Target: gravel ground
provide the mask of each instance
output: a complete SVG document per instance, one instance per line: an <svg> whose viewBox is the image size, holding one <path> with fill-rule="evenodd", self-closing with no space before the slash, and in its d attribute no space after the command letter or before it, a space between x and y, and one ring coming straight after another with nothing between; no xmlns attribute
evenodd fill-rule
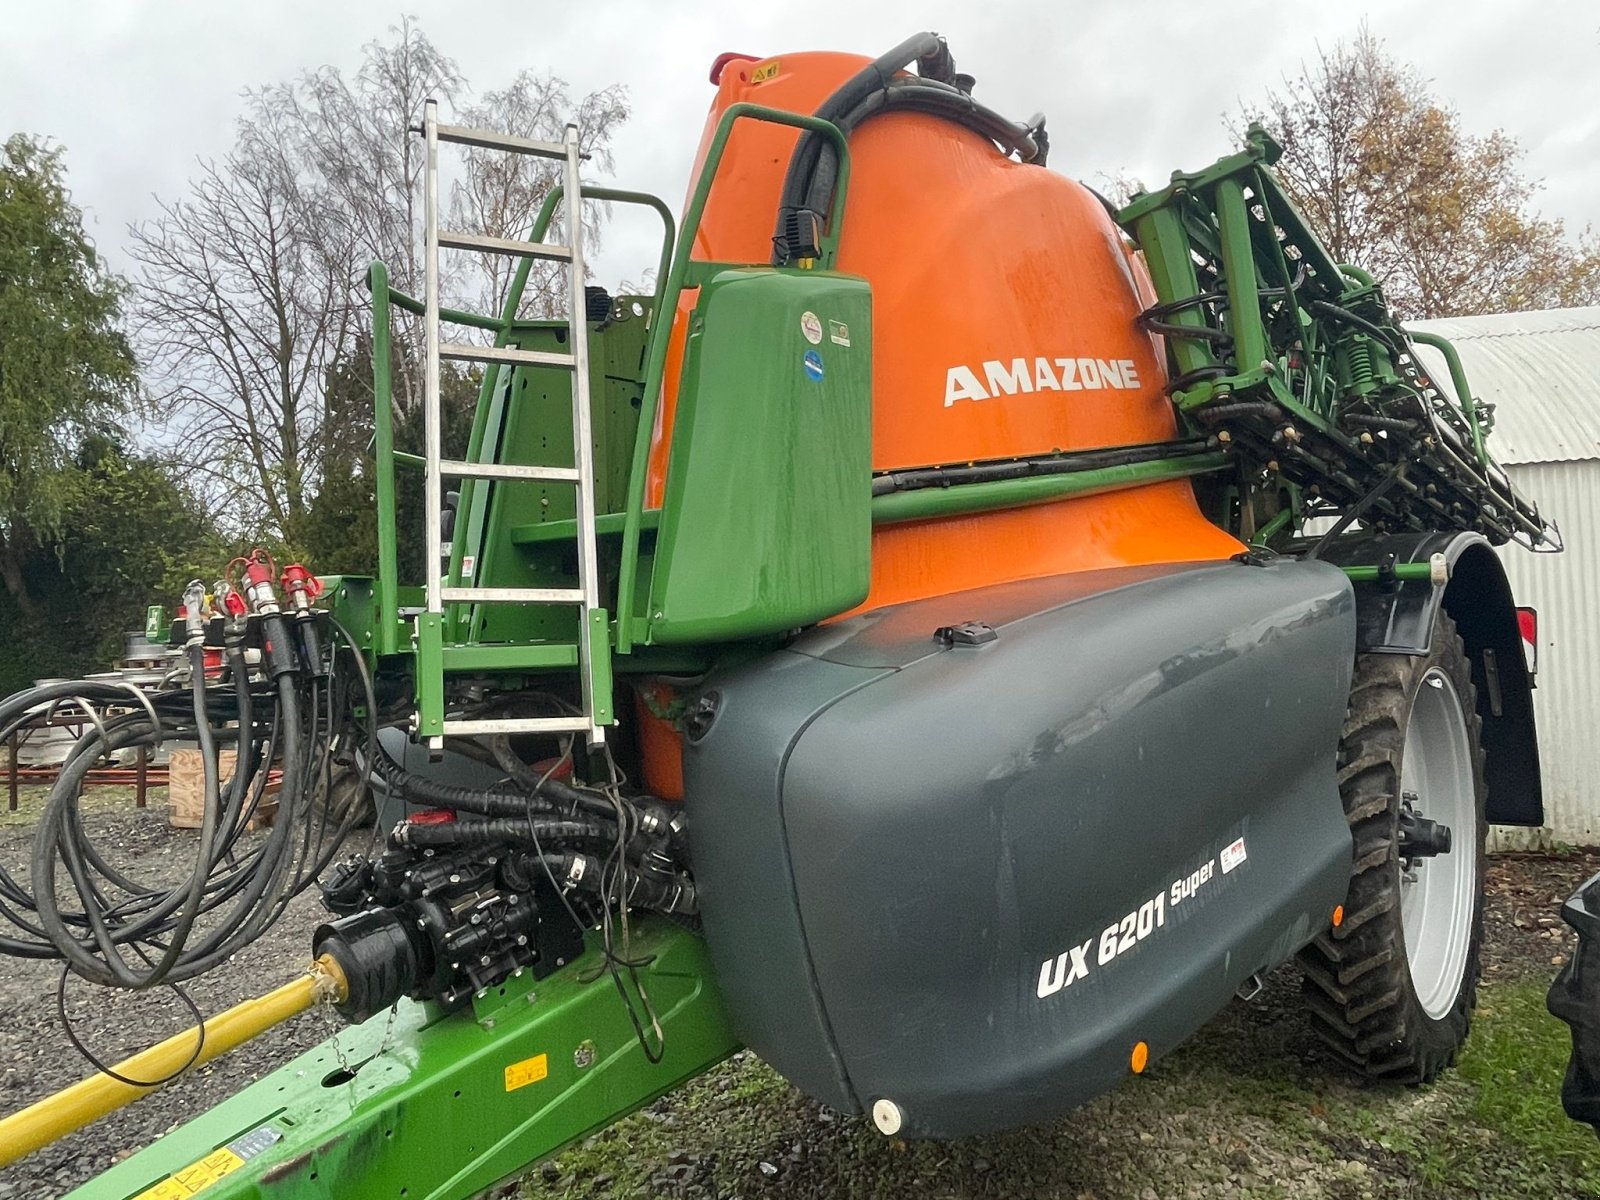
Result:
<svg viewBox="0 0 1600 1200"><path fill-rule="evenodd" d="M249 1043L170 1087L40 1151L0 1173L0 1197L33 1200L60 1196L176 1125L194 1117L324 1038L342 1023L326 1010L316 1010L289 1021L272 1037ZM0 958L0 1109L12 1112L92 1073L91 1068L64 1037L55 1011L60 964ZM207 1016L287 981L309 961L310 933L324 915L314 888L296 898L279 923L222 967L184 986ZM191 1025L193 1016L169 990L140 996L95 986L73 977L67 984L68 1012L78 1036L102 1061L115 1062ZM197 835L168 827L164 791L152 790L149 808L141 812L116 788L87 792L86 824L97 845L122 847L123 859L149 877L175 877L188 867ZM0 864L24 879L42 789L30 789L18 814L0 814Z"/></svg>
<svg viewBox="0 0 1600 1200"><path fill-rule="evenodd" d="M1496 1047L1496 1021L1516 1045L1524 1030L1510 1026L1513 997L1537 997L1571 946L1555 905L1600 866L1600 853L1564 857L1502 856L1490 866L1483 1010L1463 1068L1432 1089L1380 1088L1352 1081L1324 1058L1301 1015L1293 970L1279 971L1255 1003L1235 1005L1185 1047L1138 1079L1053 1125L951 1143L906 1143L880 1138L865 1121L816 1106L748 1053L531 1173L522 1189L527 1198L598 1196L942 1198L1035 1196L1087 1200L1160 1200L1228 1196L1435 1200L1460 1196L1557 1198L1600 1194L1600 1150L1589 1158L1589 1135L1561 1120L1546 1062L1537 1083L1537 1125L1549 1125L1555 1149L1534 1151L1480 1111L1486 1084L1476 1082L1472 1046ZM152 1098L130 1107L0 1173L0 1197L53 1198L326 1037L338 1021L320 1011L305 1015ZM86 1075L88 1067L63 1037L53 1009L58 967L0 958L0 1109L12 1111ZM321 910L313 893L301 896L276 927L226 966L189 986L195 1000L208 1015L281 982L303 965ZM170 994L133 998L71 981L68 1009L81 1037L105 1059L117 1059L186 1026L187 1013ZM97 793L87 820L97 840L116 845L148 871L183 869L195 835L167 828L159 799L143 814L109 791ZM28 805L19 814L0 814L0 862L15 871L32 838ZM1540 1027L1539 1036L1558 1052L1565 1029Z"/></svg>

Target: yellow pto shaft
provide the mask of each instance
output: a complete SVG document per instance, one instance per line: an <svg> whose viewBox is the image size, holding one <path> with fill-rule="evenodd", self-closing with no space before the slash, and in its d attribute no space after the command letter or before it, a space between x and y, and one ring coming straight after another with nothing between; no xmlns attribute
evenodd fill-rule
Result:
<svg viewBox="0 0 1600 1200"><path fill-rule="evenodd" d="M247 1000L206 1020L202 1026L204 1039L198 1055L194 1051L199 1030L188 1029L115 1065L117 1073L133 1079L165 1080L179 1072L200 1066L320 1002L340 1002L346 989L342 973L329 957L323 955L306 974L258 998ZM95 1074L0 1121L0 1168L157 1089L164 1085L133 1086L105 1074Z"/></svg>

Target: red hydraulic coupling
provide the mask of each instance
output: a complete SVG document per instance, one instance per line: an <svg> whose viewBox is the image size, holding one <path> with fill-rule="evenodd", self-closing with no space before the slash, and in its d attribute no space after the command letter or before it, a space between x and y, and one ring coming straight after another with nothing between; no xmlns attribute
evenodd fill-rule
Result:
<svg viewBox="0 0 1600 1200"><path fill-rule="evenodd" d="M259 614L277 614L280 610L274 587L274 576L272 559L263 551L257 549L245 563L243 570L245 595L252 609Z"/></svg>
<svg viewBox="0 0 1600 1200"><path fill-rule="evenodd" d="M321 595L323 588L321 580L309 572L302 564L292 563L284 569L281 579L281 585L290 604L296 612L303 613L310 610L316 598Z"/></svg>
<svg viewBox="0 0 1600 1200"><path fill-rule="evenodd" d="M213 605L228 619L235 620L248 614L248 606L244 598L231 585L226 579L218 579L213 588Z"/></svg>

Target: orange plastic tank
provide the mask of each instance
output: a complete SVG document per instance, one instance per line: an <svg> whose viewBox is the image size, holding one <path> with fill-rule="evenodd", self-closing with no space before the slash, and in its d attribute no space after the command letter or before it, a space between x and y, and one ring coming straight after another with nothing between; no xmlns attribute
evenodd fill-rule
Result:
<svg viewBox="0 0 1600 1200"><path fill-rule="evenodd" d="M1009 160L979 134L934 116L898 112L865 121L851 137L852 171L837 268L869 279L873 293L873 465L877 471L1152 442L1176 435L1159 343L1134 324L1144 306L1142 270L1098 200L1083 186L1049 169ZM1017 509L883 527L874 532L871 607L1023 578L1126 564L1220 559L1239 552L1241 545L1201 515L1187 480ZM783 126L741 120L733 133L695 241L696 259L767 262L783 180L798 134ZM870 60L854 55L813 52L731 62L723 68L697 157L697 175L720 115L741 100L809 114ZM651 503L660 503L683 335L697 296L687 291L681 301L652 456Z"/></svg>

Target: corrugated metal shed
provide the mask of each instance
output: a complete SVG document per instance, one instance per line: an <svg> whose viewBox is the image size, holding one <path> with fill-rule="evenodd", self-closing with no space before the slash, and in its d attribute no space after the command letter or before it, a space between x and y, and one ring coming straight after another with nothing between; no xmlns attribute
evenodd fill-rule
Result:
<svg viewBox="0 0 1600 1200"><path fill-rule="evenodd" d="M1518 603L1533 606L1539 613L1539 677L1535 699L1548 829L1535 839L1503 831L1495 840L1502 847L1557 840L1578 845L1600 845L1600 306L1413 323L1410 327L1438 333L1456 344L1475 395L1498 406L1490 448L1518 486L1561 528L1567 549L1562 555L1535 554L1514 546L1502 547L1501 556ZM1437 380L1449 380L1441 356L1424 346L1419 352Z"/></svg>
<svg viewBox="0 0 1600 1200"><path fill-rule="evenodd" d="M1496 405L1492 452L1502 464L1557 462L1600 458L1600 306L1586 307L1413 322L1406 327L1439 334L1454 343L1478 398ZM1419 347L1420 356L1437 381L1449 392L1449 377L1442 356L1430 347Z"/></svg>
<svg viewBox="0 0 1600 1200"><path fill-rule="evenodd" d="M1547 823L1554 838L1575 845L1600 845L1600 666L1600 489L1600 460L1531 464L1507 467L1514 483L1556 520L1562 530L1567 550L1559 555L1535 554L1512 545L1499 551L1518 604L1533 606L1539 613L1539 668L1535 701Z"/></svg>

